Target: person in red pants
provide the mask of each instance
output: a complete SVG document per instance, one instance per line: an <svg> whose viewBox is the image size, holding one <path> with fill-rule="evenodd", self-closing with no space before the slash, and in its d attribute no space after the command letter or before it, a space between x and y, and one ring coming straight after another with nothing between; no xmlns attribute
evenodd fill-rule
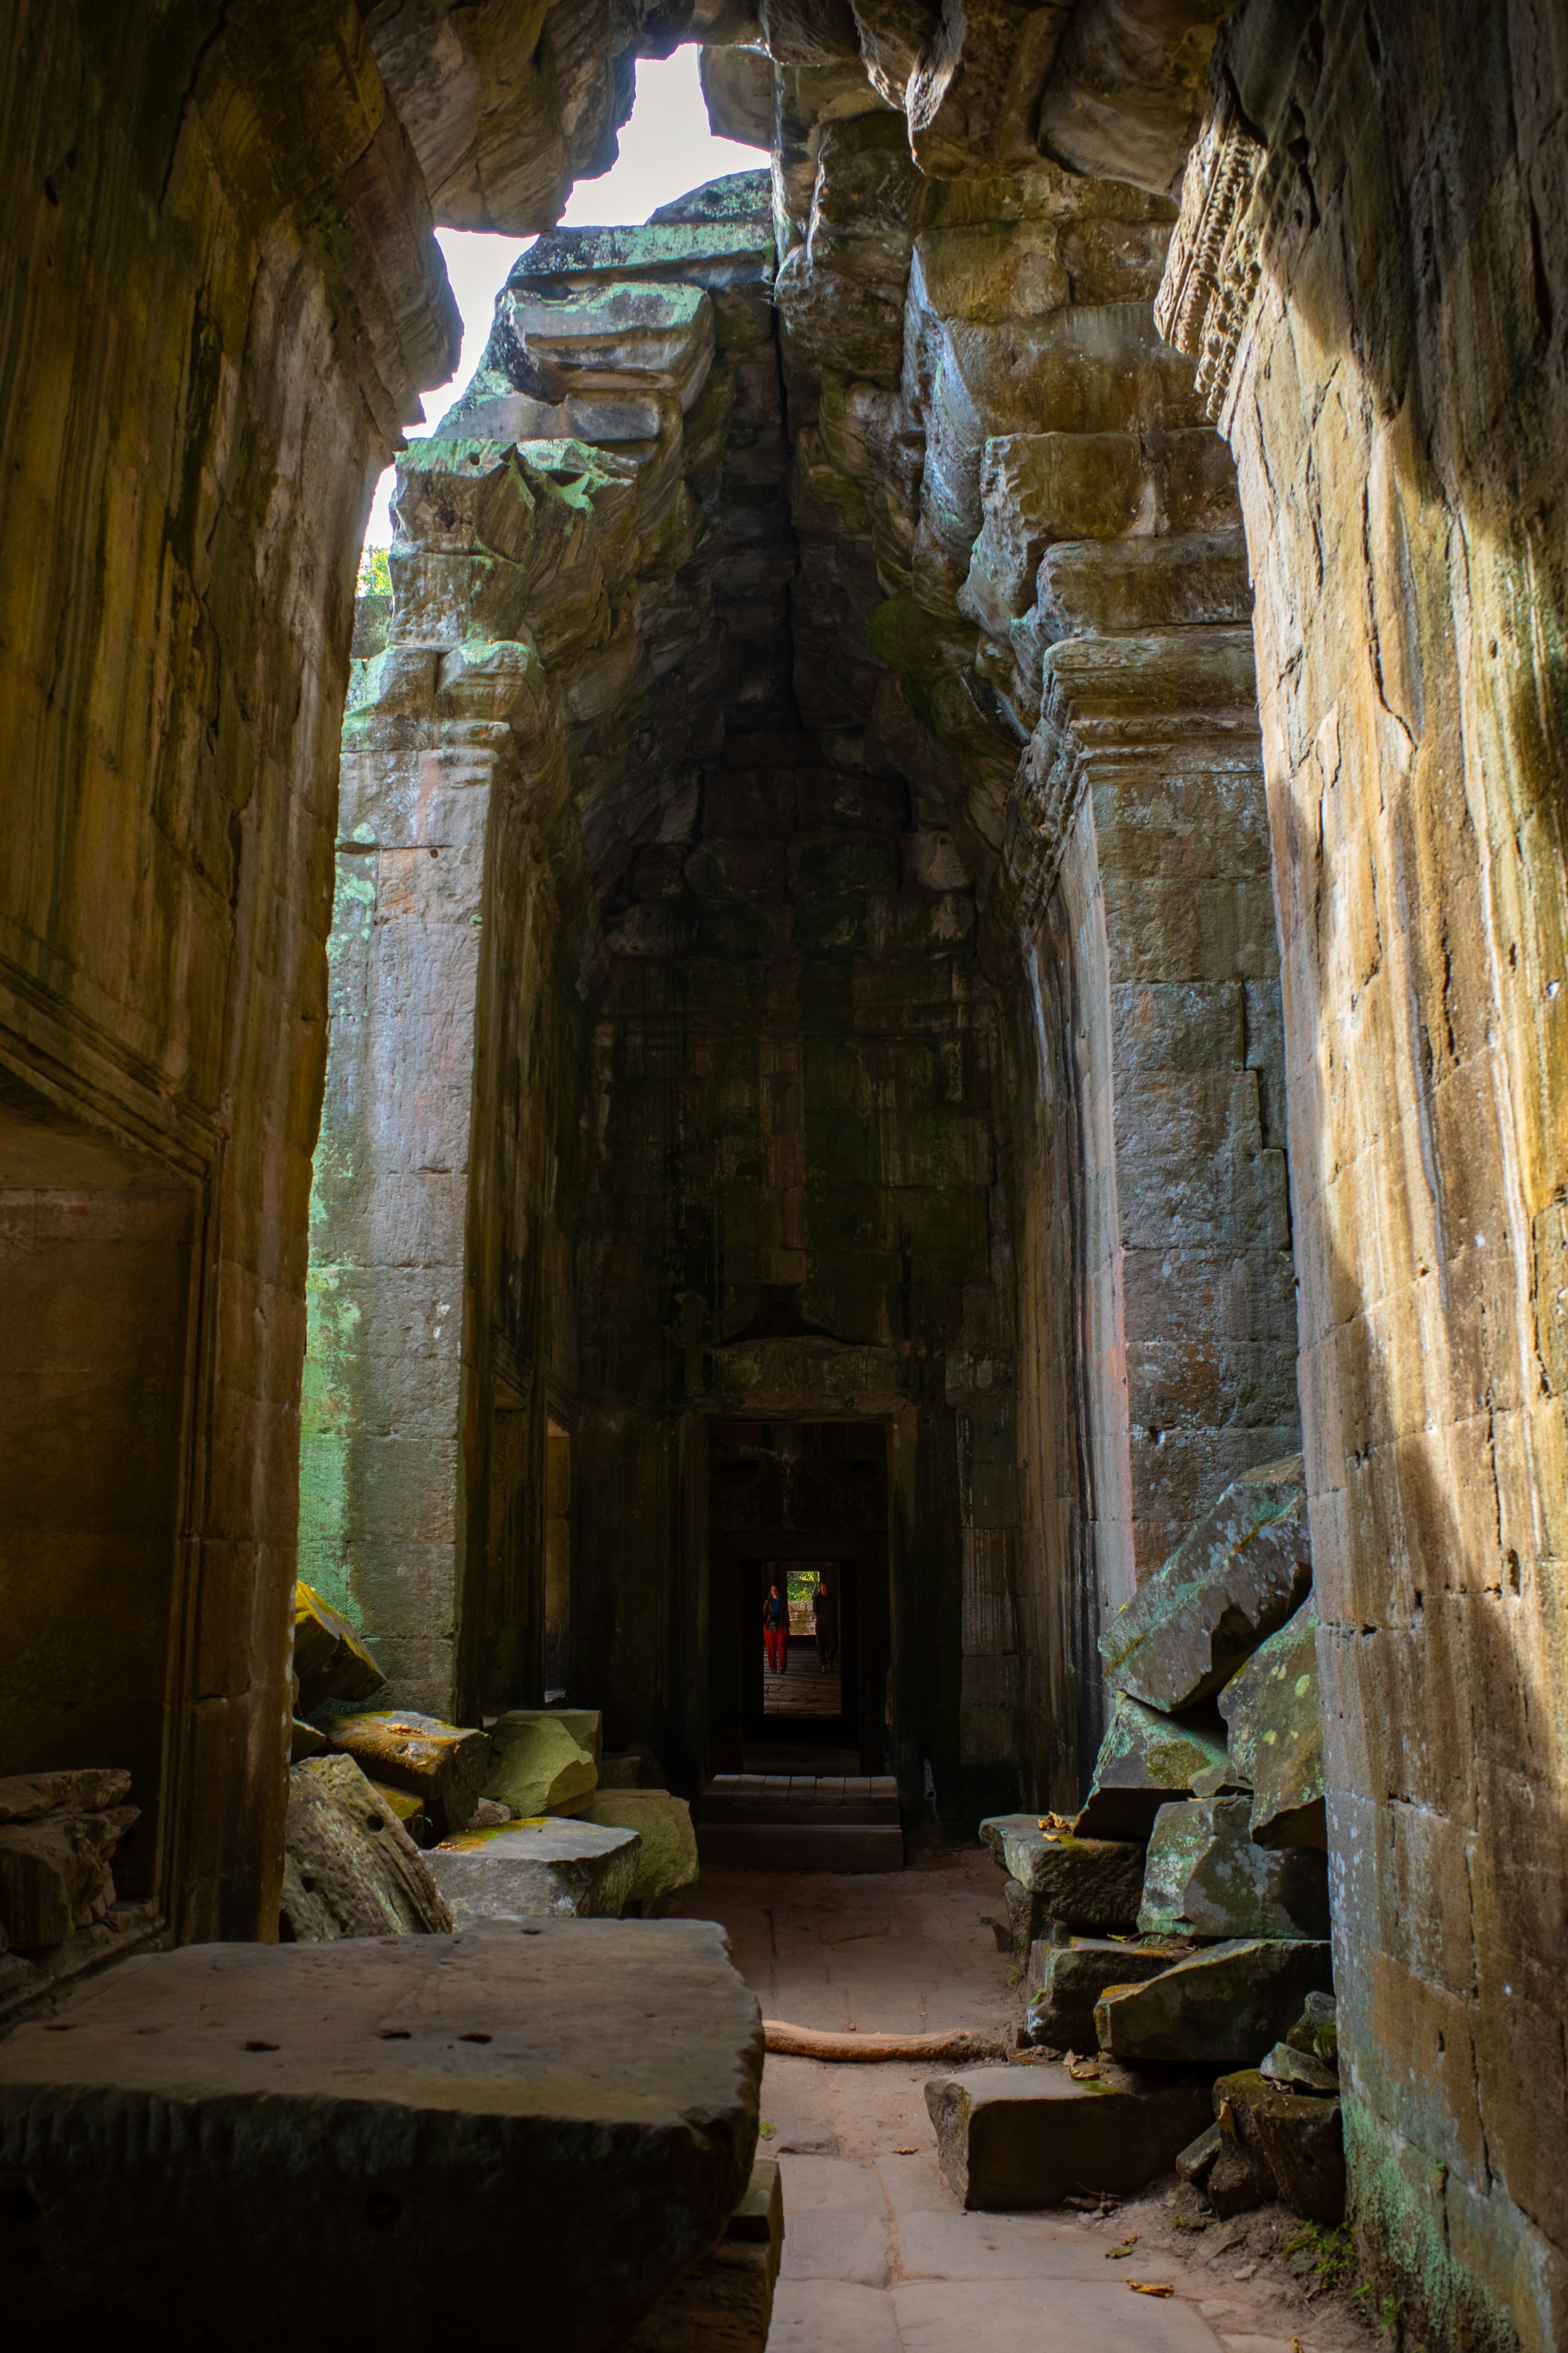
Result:
<svg viewBox="0 0 1568 2353"><path fill-rule="evenodd" d="M775 1579L771 1583L763 1609L764 1646L768 1666L771 1672L777 1673L787 1672L789 1634L787 1606L781 1595L779 1582Z"/></svg>

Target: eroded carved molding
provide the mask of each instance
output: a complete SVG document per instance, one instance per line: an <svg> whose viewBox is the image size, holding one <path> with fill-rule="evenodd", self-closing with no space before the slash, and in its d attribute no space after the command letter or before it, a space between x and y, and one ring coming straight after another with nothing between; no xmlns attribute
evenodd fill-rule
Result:
<svg viewBox="0 0 1568 2353"><path fill-rule="evenodd" d="M1221 78L1207 120L1187 163L1178 216L1155 305L1155 322L1165 340L1197 362L1196 388L1211 420L1219 417L1234 379L1243 331L1261 276L1260 237L1253 203L1267 151L1246 124L1228 79Z"/></svg>

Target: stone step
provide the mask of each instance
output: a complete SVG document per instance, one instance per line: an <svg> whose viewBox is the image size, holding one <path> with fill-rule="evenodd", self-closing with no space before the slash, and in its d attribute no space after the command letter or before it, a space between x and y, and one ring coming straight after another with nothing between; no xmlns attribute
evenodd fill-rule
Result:
<svg viewBox="0 0 1568 2353"><path fill-rule="evenodd" d="M898 1824L900 1818L897 1781L892 1776L835 1776L776 1774L717 1775L705 1788L699 1805L703 1823L820 1823Z"/></svg>
<svg viewBox="0 0 1568 2353"><path fill-rule="evenodd" d="M711 1923L556 1920L446 1936L360 1938L311 1946L202 1945L134 1959L0 2043L0 2171L15 2187L0 2209L0 2260L16 2343L72 2346L123 2338L127 2313L155 2312L158 2340L171 2346L207 2342L217 2313L226 2353L276 2353L307 2314L313 2340L509 2341L518 2327L520 2216L527 2217L529 2327L542 2341L596 2353L623 2343L651 2302L720 2242L747 2189L755 2142L763 2048L757 2002L728 1960L721 1930Z"/></svg>
<svg viewBox="0 0 1568 2353"><path fill-rule="evenodd" d="M903 1870L903 1834L897 1822L827 1821L701 1822L698 1831L699 1852L704 1866L761 1871L879 1873Z"/></svg>

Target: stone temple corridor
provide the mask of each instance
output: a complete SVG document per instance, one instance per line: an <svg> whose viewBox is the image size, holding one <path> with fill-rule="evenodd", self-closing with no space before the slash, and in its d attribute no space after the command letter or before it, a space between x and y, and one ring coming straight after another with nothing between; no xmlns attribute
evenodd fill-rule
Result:
<svg viewBox="0 0 1568 2353"><path fill-rule="evenodd" d="M0 666L12 754L0 864L0 2298L20 2342L274 2348L283 2328L547 2333L577 2353L1547 2353L1568 2342L1568 1899L1564 1891L1568 1512L1568 23L1544 0L1437 12L1366 0L16 0L5 25L0 249ZM609 170L644 61L695 48L712 127L757 158L627 226L562 227L568 197ZM435 227L503 233L515 250L477 370L449 396L459 329ZM355 589L372 485L396 461L387 586Z"/></svg>

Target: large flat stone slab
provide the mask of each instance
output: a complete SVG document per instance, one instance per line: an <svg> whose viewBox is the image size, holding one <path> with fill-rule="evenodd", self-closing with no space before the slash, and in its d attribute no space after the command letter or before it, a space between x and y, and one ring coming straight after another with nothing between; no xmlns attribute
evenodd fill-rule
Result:
<svg viewBox="0 0 1568 2353"><path fill-rule="evenodd" d="M1244 2067L1257 2063L1298 2019L1308 1992L1327 1990L1331 1981L1331 1952L1327 1941L1251 1939L1226 1943L1189 1955L1142 1983L1126 1982L1105 1991L1095 2011L1096 2035L1101 2048L1128 2063L1199 2063Z"/></svg>
<svg viewBox="0 0 1568 2353"><path fill-rule="evenodd" d="M1285 1626L1270 1636L1219 1694L1217 1704L1229 1730L1229 1755L1253 1793L1250 1820L1252 1839L1262 1845L1327 1847L1322 1717L1316 1651L1319 1612L1310 1598Z"/></svg>
<svg viewBox="0 0 1568 2353"><path fill-rule="evenodd" d="M1171 2168L1177 2154L1213 2119L1213 2102L1207 2083L1157 2082L1105 2063L1101 2074L1076 2081L1064 2064L1019 2065L963 2071L928 2082L925 2099L937 2134L939 2161L949 2186L966 2209L992 2211L1049 2207L1086 2189L1127 2194Z"/></svg>
<svg viewBox="0 0 1568 2353"><path fill-rule="evenodd" d="M667 2286L719 2240L746 2189L753 2156L763 2051L757 2003L730 1964L721 1930L709 1923L561 1921L431 1936L290 1947L205 1946L130 1960L41 2023L20 2026L0 2047L0 2268L16 2342L40 2346L124 2341L127 2314L152 2314L160 2343L222 2343L226 2353L273 2353L302 2326L319 2341L510 2342L519 2329L519 2217L526 2217L528 2334L574 2353L618 2345Z"/></svg>
<svg viewBox="0 0 1568 2353"><path fill-rule="evenodd" d="M641 1844L637 1831L565 1818L548 1817L472 1831L431 1849L426 1859L459 1928L485 1920L522 1921L549 1916L619 1917L634 1889Z"/></svg>
<svg viewBox="0 0 1568 2353"><path fill-rule="evenodd" d="M1306 1848L1269 1851L1252 1842L1249 1797L1242 1797L1173 1804L1162 1810L1150 1841L1138 1925L1144 1933L1166 1936L1188 1934L1209 1938L1270 1937L1321 1939L1330 1933L1326 1856Z"/></svg>
<svg viewBox="0 0 1568 2353"><path fill-rule="evenodd" d="M1194 1526L1163 1567L1112 1619L1101 1634L1100 1647L1111 1683L1161 1712L1180 1711L1219 1691L1256 1648L1298 1609L1310 1584L1310 1549L1300 1457L1247 1473L1226 1488L1213 1510Z"/></svg>
<svg viewBox="0 0 1568 2353"><path fill-rule="evenodd" d="M1034 1813L989 1818L980 1824L981 1838L995 1862L1037 1900L1042 1915L1079 1932L1133 1928L1137 1925L1144 1867L1144 1849L1138 1843L1081 1839L1066 1830L1051 1830Z"/></svg>

